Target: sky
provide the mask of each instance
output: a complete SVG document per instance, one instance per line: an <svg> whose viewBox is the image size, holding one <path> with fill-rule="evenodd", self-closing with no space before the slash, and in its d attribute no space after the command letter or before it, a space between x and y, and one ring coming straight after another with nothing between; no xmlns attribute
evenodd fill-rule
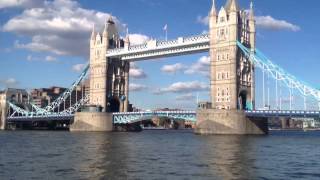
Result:
<svg viewBox="0 0 320 180"><path fill-rule="evenodd" d="M96 23L96 29L101 31L105 21L110 15L114 17L121 35L125 37L125 29L129 28L130 42L137 44L142 43L150 39L165 39L165 33L163 28L167 23L169 40L182 36L190 36L208 32L207 14L211 8L211 0L95 0L0 0L0 89L8 87L24 88L28 89L55 86L69 87L76 79L88 61L89 51L89 38L91 34L92 25ZM320 8L320 0L308 0L308 4L297 0L255 0L254 4L257 27L257 47L274 62L292 74L316 87L320 87L320 80L318 74L320 51L320 36L317 34L320 30L318 15ZM209 62L208 53L197 54L137 62L131 65L130 76L130 103L139 108L150 109L167 107L172 108L195 109L197 100L204 101L209 100ZM250 0L238 0L241 9L249 9ZM261 85L260 75L257 75L257 97L261 96ZM216 0L217 9L224 5L226 0ZM258 100L257 104L261 104L261 100Z"/></svg>

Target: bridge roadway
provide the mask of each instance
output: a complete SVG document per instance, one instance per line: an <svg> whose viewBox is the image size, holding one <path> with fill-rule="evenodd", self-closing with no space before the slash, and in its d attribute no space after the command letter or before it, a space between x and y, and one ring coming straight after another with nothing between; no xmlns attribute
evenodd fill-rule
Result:
<svg viewBox="0 0 320 180"><path fill-rule="evenodd" d="M149 119L155 116L162 117L166 117L171 118L175 120L184 120L194 122L196 122L196 111L146 111L144 112L137 112L117 113L113 113L113 118L114 124L128 124L137 122ZM281 117L302 118L320 118L320 111L305 111L291 110L293 111L287 110L255 110L251 111L246 111L246 115L249 117ZM45 116L40 116L26 117L22 116L8 117L7 120L9 122L22 122L45 121L72 121L75 115L47 115Z"/></svg>

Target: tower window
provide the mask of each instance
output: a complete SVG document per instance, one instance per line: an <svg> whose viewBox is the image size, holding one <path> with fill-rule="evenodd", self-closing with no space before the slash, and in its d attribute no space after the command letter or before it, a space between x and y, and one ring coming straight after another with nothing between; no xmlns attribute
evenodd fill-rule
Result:
<svg viewBox="0 0 320 180"><path fill-rule="evenodd" d="M222 29L220 31L220 36L224 36L225 35L225 31L226 30Z"/></svg>
<svg viewBox="0 0 320 180"><path fill-rule="evenodd" d="M225 22L225 18L223 17L221 17L220 20L220 22Z"/></svg>

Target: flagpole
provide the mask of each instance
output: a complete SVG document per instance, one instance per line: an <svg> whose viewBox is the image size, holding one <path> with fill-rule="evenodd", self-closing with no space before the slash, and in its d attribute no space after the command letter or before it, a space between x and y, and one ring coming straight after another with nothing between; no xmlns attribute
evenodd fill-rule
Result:
<svg viewBox="0 0 320 180"><path fill-rule="evenodd" d="M166 27L166 42L168 39L168 31Z"/></svg>
<svg viewBox="0 0 320 180"><path fill-rule="evenodd" d="M167 42L168 38L168 25L166 23L163 29L165 32L165 39Z"/></svg>

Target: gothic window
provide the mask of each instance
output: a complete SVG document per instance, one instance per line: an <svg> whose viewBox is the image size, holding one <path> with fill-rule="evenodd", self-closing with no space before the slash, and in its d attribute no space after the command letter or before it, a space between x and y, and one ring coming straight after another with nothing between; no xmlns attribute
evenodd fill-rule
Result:
<svg viewBox="0 0 320 180"><path fill-rule="evenodd" d="M220 55L218 53L217 57L217 61L220 61Z"/></svg>
<svg viewBox="0 0 320 180"><path fill-rule="evenodd" d="M228 57L226 59L228 60L229 59L229 55L228 52L226 56Z"/></svg>
<svg viewBox="0 0 320 180"><path fill-rule="evenodd" d="M225 18L223 17L221 17L220 20L220 22L225 22Z"/></svg>
<svg viewBox="0 0 320 180"><path fill-rule="evenodd" d="M222 92L221 95L224 96L225 94L225 92L222 88Z"/></svg>
<svg viewBox="0 0 320 180"><path fill-rule="evenodd" d="M225 29L220 29L220 35L222 38L225 34Z"/></svg>
<svg viewBox="0 0 320 180"><path fill-rule="evenodd" d="M225 60L225 54L222 54L222 60Z"/></svg>
<svg viewBox="0 0 320 180"><path fill-rule="evenodd" d="M223 80L225 77L224 78L224 73L222 73L222 75L221 79Z"/></svg>

